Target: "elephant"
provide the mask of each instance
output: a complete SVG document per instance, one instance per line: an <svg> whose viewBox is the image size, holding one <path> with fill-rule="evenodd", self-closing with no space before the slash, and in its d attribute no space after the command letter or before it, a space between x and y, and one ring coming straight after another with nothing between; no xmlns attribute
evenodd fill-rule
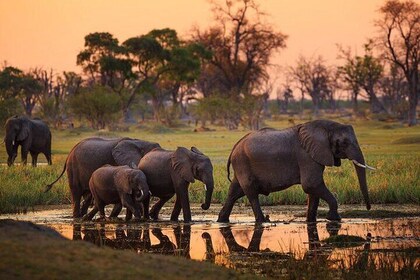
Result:
<svg viewBox="0 0 420 280"><path fill-rule="evenodd" d="M182 207L184 222L191 222L191 213L188 194L188 186L197 179L205 184L206 194L205 202L201 206L203 210L207 210L210 206L214 186L213 173L213 167L210 159L201 152L195 146L189 150L184 147L179 147L174 151L170 151L159 148L155 149L144 156L140 161L138 167L145 173L152 195L159 198L159 199L149 212L152 219L158 219L159 212L163 205L176 193L176 201L171 216L171 221L177 221ZM145 205L145 208L149 207Z"/></svg>
<svg viewBox="0 0 420 280"><path fill-rule="evenodd" d="M337 201L330 191L326 187L323 177L325 166L341 166L341 159L348 159L353 161L362 193L368 210L370 209L370 205L366 175L366 168L373 168L365 165L365 161L352 126L342 124L328 120L316 120L281 130L265 128L247 134L235 144L228 158L227 167L228 178L230 181L230 164L234 171L234 177L230 185L227 198L218 216L218 222L229 222L229 217L236 200L246 195L250 202L257 223L268 221L268 217L264 217L258 198L259 194L267 195L272 192L283 190L295 184L301 184L304 191L308 196L308 204L306 220L312 222L316 221L317 210L320 198L324 200L329 204L328 220L340 220Z"/></svg>
<svg viewBox="0 0 420 280"><path fill-rule="evenodd" d="M121 138L109 139L97 137L92 137L81 141L73 147L68 156L64 165L63 171L57 179L46 187L45 192L49 191L52 187L62 176L66 170L70 189L72 197L73 209L73 218L79 218L86 214L88 208L92 200L92 196L89 189L89 181L92 174L95 170L107 164L115 166L122 165L137 166L141 158L150 151L161 146L157 143L129 138ZM84 203L80 206L82 197L84 197Z"/></svg>
<svg viewBox="0 0 420 280"><path fill-rule="evenodd" d="M14 161L17 156L18 146L21 145L21 156L23 165L26 165L28 152L31 154L32 160L32 166L37 166L38 153L43 153L45 156L49 165L52 165L51 154L51 132L48 126L40 119L30 119L25 116L13 116L7 120L5 124L6 134L4 140L8 157L7 162L9 166L13 165Z"/></svg>
<svg viewBox="0 0 420 280"><path fill-rule="evenodd" d="M126 216L126 220L131 219L131 213L133 213L136 220L141 220L141 206L144 200L149 200L149 187L145 175L141 170L132 168L126 165L124 166L116 166L106 165L94 171L89 181L89 187L93 197L95 207L83 218L86 220L91 220L99 210L100 214L100 218L105 219L104 207L109 204L115 204L116 206L109 217L117 217L123 205L125 206L130 214Z"/></svg>

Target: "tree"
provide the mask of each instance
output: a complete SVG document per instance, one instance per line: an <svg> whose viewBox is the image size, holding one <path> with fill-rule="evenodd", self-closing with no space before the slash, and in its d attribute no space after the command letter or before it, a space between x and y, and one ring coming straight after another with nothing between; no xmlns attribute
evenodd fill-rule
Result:
<svg viewBox="0 0 420 280"><path fill-rule="evenodd" d="M155 29L144 35L137 37L130 38L123 43L127 49L134 68L134 73L136 77L136 85L132 88L147 93L151 99L154 112L154 117L156 121L163 122L162 116L165 114L164 102L167 100L172 100L174 108L179 101L178 95L183 85L192 83L199 76L201 65L200 60L208 54L199 44L192 42L185 42L181 40L174 29L164 28L166 29ZM130 99L134 98L135 90L130 95ZM169 122L171 118L166 117L166 121Z"/></svg>
<svg viewBox="0 0 420 280"><path fill-rule="evenodd" d="M409 91L408 84L400 68L396 64L392 64L390 68L388 73L381 79L379 85L383 95L384 104L386 105L390 113L396 114L399 118L406 119L408 118L409 105L408 107L408 99Z"/></svg>
<svg viewBox="0 0 420 280"><path fill-rule="evenodd" d="M289 102L292 100L293 100L293 91L288 83L281 89L277 89L277 101L280 113L283 114L287 114Z"/></svg>
<svg viewBox="0 0 420 280"><path fill-rule="evenodd" d="M10 116L22 113L22 108L17 98L16 97L20 91L20 76L22 73L19 69L5 65L0 71L0 125L4 124L4 123Z"/></svg>
<svg viewBox="0 0 420 280"><path fill-rule="evenodd" d="M42 88L38 81L34 78L32 74L25 73L21 70L17 68L9 66L7 66L0 72L0 89L3 93L5 97L10 98L17 98L20 102L23 108L26 115L30 117L32 116L32 112L37 102Z"/></svg>
<svg viewBox="0 0 420 280"><path fill-rule="evenodd" d="M304 93L308 94L311 97L313 105L313 113L316 117L319 113L319 109L321 100L324 99L327 93L331 91L329 83L330 83L330 72L329 68L325 64L324 59L320 56L313 58L306 58L301 55L298 59L296 66L289 69L290 77L294 80L298 87L302 92L302 99Z"/></svg>
<svg viewBox="0 0 420 280"><path fill-rule="evenodd" d="M409 90L409 102L408 125L413 126L417 124L417 119L416 108L418 103L419 89L420 91L419 80L420 42L420 5L414 1L410 0L405 1L395 0L388 0L380 9L381 18L375 22L379 31L381 44L385 58L398 66L403 72L407 81Z"/></svg>
<svg viewBox="0 0 420 280"><path fill-rule="evenodd" d="M233 102L245 102L245 96L256 94L261 86L267 83L269 78L268 71L270 64L270 59L275 52L285 47L286 35L274 30L272 26L263 22L264 14L253 0L227 0L221 4L212 0L215 24L207 30L201 31L197 28L193 31L192 38L212 52L212 57L208 63L204 63L201 70L201 75L196 85L205 98L213 94L221 95L232 99ZM247 108L250 101L261 102L262 98L246 98ZM255 103L252 107L259 109L259 105Z"/></svg>
<svg viewBox="0 0 420 280"><path fill-rule="evenodd" d="M339 71L343 81L347 84L347 88L351 90L353 103L353 111L357 113L357 97L362 89L366 92L372 113L377 113L386 112L386 110L378 98L376 93L376 89L383 74L383 67L379 58L374 57L372 50L372 40L369 40L364 46L364 56L353 56L350 50L346 50L340 49L341 56L346 61L345 65L339 67Z"/></svg>
<svg viewBox="0 0 420 280"><path fill-rule="evenodd" d="M97 84L108 87L120 97L121 110L124 112L124 116L128 115L129 107L131 103L126 101L127 100L126 95L127 88L131 86L130 82L133 77L131 61L126 57L127 51L124 47L119 45L118 39L114 38L112 34L105 32L96 32L85 35L85 49L80 52L77 56L77 65L82 66L84 73L88 75L90 84Z"/></svg>
<svg viewBox="0 0 420 280"><path fill-rule="evenodd" d="M91 125L92 129L103 129L118 117L116 116L120 110L119 104L120 100L118 96L108 87L98 85L91 88L86 88L79 93L71 97L69 101L69 104L73 113L80 118L85 118Z"/></svg>
<svg viewBox="0 0 420 280"><path fill-rule="evenodd" d="M263 80L268 78L267 70L272 54L276 51L285 47L286 36L280 32L274 31L270 25L263 23L261 18L265 15L259 8L253 0L238 0L234 1L225 1L225 5L221 5L213 1L214 9L213 7L214 14L217 24L213 27L201 34L197 29L195 33L194 37L213 52L213 57L210 62L220 77L225 92L235 95L251 93L253 88L259 85Z"/></svg>

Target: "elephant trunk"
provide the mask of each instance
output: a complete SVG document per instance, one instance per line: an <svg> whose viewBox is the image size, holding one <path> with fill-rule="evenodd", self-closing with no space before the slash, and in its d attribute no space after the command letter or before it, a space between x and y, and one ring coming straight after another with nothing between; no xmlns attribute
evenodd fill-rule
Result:
<svg viewBox="0 0 420 280"><path fill-rule="evenodd" d="M214 182L212 177L210 177L210 179L202 181L205 183L205 187L206 193L205 201L201 206L202 209L205 210L209 209L211 202L212 195L214 187Z"/></svg>
<svg viewBox="0 0 420 280"><path fill-rule="evenodd" d="M365 162L364 157L359 147L358 147L357 151L354 156L348 158L353 161L356 171L361 191L365 201L367 210L370 210L371 206L370 203L368 190L366 178L366 166Z"/></svg>
<svg viewBox="0 0 420 280"><path fill-rule="evenodd" d="M17 156L15 147L14 147L16 144L15 137L13 136L6 136L4 140L8 157L8 161L7 159L8 166L11 166L13 163L16 157Z"/></svg>

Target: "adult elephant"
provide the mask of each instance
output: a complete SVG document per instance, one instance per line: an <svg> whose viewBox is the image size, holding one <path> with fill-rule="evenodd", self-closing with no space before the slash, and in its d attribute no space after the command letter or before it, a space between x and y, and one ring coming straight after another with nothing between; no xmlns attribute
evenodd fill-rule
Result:
<svg viewBox="0 0 420 280"><path fill-rule="evenodd" d="M13 116L7 120L5 125L6 133L4 140L8 157L7 162L9 166L13 165L15 158L17 157L18 147L21 146L21 156L23 165L27 165L27 159L28 151L31 155L32 159L32 166L37 166L37 158L39 153L44 153L49 165L52 165L51 156L51 133L49 127L41 119L30 119L24 116Z"/></svg>
<svg viewBox="0 0 420 280"><path fill-rule="evenodd" d="M218 222L228 222L232 208L236 200L246 195L250 202L257 222L267 221L262 212L258 198L259 194L267 195L272 192L283 190L295 184L301 184L308 197L307 221L311 222L316 221L316 217L319 199L325 200L329 204L328 220L340 220L337 201L330 191L326 187L323 177L325 166L341 166L341 159L348 159L353 160L361 189L368 211L370 207L368 191L366 180L365 161L352 126L326 120L317 120L282 130L269 129L265 128L258 131L249 133L236 143L229 157L227 165L229 179L229 168L231 164L234 171L234 177L230 185L227 198L219 214Z"/></svg>
<svg viewBox="0 0 420 280"><path fill-rule="evenodd" d="M79 218L86 214L88 208L92 200L92 196L89 189L89 180L93 172L102 166L107 164L115 166L122 165L137 166L141 158L150 151L161 146L157 143L145 141L137 139L125 138L108 139L97 137L85 139L76 144L70 152L68 156L62 172L56 180L47 186L45 192L49 191L54 184L60 179L66 170L73 203L73 218ZM84 197L84 201L82 206L80 206L82 197Z"/></svg>
<svg viewBox="0 0 420 280"><path fill-rule="evenodd" d="M193 147L189 150L183 147L178 147L176 151L169 151L161 149L155 149L144 156L140 161L138 167L143 171L146 176L152 196L158 197L159 199L150 211L151 218L158 219L158 215L160 210L165 203L176 194L176 201L171 216L171 221L177 221L182 207L184 222L191 222L191 213L189 201L188 188L189 184L194 182L197 179L205 184L206 194L205 202L201 206L203 210L207 210L210 206L214 186L213 173L213 167L209 158L202 153L197 148ZM145 209L149 206L145 204Z"/></svg>

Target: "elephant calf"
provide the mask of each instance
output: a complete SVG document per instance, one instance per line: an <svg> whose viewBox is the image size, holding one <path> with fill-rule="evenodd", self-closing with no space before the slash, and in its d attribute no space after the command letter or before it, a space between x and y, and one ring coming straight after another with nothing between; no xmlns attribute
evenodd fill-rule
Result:
<svg viewBox="0 0 420 280"><path fill-rule="evenodd" d="M138 169L133 169L128 166L116 166L106 165L93 172L93 173L89 181L89 187L94 199L95 207L85 216L84 220L91 220L99 210L101 219L105 219L104 207L109 204L116 204L110 216L111 217L117 217L123 205L127 208L127 213L126 220L131 218L131 213L133 213L136 219L141 219L140 207L143 201L148 201L150 197L149 192L149 187L144 173ZM148 215L148 209L144 209L146 217Z"/></svg>

